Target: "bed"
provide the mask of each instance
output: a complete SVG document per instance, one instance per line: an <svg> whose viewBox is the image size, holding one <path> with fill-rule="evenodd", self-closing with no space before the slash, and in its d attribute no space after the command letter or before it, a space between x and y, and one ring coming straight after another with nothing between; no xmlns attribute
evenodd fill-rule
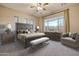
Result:
<svg viewBox="0 0 79 59"><path fill-rule="evenodd" d="M45 34L43 33L33 33L25 34L27 33L21 34L23 33L19 34L18 35L18 40L23 43L23 44L25 48L31 45L28 43L31 43L29 42L38 38L45 37Z"/></svg>
<svg viewBox="0 0 79 59"><path fill-rule="evenodd" d="M16 36L19 41L23 43L21 44L23 44L25 48L31 45L28 43L31 43L29 42L38 38L45 37L45 34L44 33L36 32L32 32L34 31L34 30L33 29L33 25L29 24L21 23L16 23ZM30 29L31 29L32 31L31 30L29 34L27 30Z"/></svg>

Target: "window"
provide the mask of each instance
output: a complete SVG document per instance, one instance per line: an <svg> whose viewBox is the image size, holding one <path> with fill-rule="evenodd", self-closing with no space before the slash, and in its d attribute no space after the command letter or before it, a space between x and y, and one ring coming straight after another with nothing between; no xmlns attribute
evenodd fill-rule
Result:
<svg viewBox="0 0 79 59"><path fill-rule="evenodd" d="M35 20L26 19L26 24L28 24L32 25L33 30L35 31Z"/></svg>
<svg viewBox="0 0 79 59"><path fill-rule="evenodd" d="M46 19L44 22L44 31L52 31L63 32L64 28L64 17L63 16L61 17L52 18L50 19Z"/></svg>

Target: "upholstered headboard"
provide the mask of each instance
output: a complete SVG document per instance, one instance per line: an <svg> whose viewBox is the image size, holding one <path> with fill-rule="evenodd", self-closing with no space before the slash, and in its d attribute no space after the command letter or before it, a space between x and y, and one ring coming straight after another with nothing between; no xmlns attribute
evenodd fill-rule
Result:
<svg viewBox="0 0 79 59"><path fill-rule="evenodd" d="M31 29L33 29L33 25L29 24L21 23L16 23L16 30L18 33L22 30Z"/></svg>

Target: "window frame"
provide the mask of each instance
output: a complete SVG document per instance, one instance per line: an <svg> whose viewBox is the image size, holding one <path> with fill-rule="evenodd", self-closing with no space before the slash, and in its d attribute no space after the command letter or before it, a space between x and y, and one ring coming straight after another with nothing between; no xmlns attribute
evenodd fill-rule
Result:
<svg viewBox="0 0 79 59"><path fill-rule="evenodd" d="M44 31L52 31L50 30L49 29L49 22L57 20L57 24L58 28L57 26L58 30L56 31L60 32L60 27L59 29L60 25L60 21L59 23L60 19L62 19L63 17L63 25L64 27L64 16L58 16L60 17L56 17L47 19L44 20ZM47 28L48 29L45 29L45 22L48 22L47 25L48 23ZM54 32L56 32L55 29Z"/></svg>

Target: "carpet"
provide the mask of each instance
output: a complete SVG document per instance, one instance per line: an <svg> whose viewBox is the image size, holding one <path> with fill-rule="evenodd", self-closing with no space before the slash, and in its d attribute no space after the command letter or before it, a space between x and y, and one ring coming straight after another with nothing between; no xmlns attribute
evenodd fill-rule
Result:
<svg viewBox="0 0 79 59"><path fill-rule="evenodd" d="M17 41L10 44L5 44L7 45L0 46L0 55L3 56L79 56L79 49L74 49L69 47L62 44L60 43L62 42L50 41L52 40L48 41L48 44L44 44L32 47L29 47L25 49L24 48L22 44L18 42Z"/></svg>

